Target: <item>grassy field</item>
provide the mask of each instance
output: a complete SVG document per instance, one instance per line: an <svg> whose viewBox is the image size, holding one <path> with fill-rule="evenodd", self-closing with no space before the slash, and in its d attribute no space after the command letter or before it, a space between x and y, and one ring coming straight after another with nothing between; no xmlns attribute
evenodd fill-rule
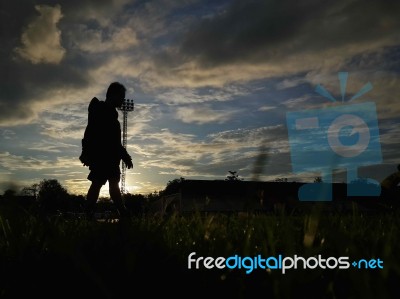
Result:
<svg viewBox="0 0 400 299"><path fill-rule="evenodd" d="M391 210L374 213L363 212L355 205L349 213L324 213L316 206L304 214L287 214L283 210L267 214L201 214L197 213L185 215L173 214L167 217L144 216L113 222L103 222L57 217L39 217L14 207L0 207L0 298L22 298L28 296L39 296L36 298L83 298L132 298L142 293L146 296L162 295L183 296L221 296L235 298L265 297L276 298L395 298L400 283L400 212ZM383 261L384 269L306 269L288 269L285 275L278 269L270 270L256 269L249 274L243 269L188 269L188 254L196 251L196 256L227 257L235 255L246 256L301 256L306 258L321 255L325 257L348 256L350 260L378 258Z"/></svg>

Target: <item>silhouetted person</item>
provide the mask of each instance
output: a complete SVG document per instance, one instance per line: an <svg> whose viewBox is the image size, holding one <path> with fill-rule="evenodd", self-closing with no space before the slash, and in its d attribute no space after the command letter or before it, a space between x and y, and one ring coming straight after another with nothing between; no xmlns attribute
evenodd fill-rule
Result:
<svg viewBox="0 0 400 299"><path fill-rule="evenodd" d="M384 179L382 180L381 185L382 193L382 197L386 198L387 199L395 199L396 193L398 193L397 185L398 186L400 182L400 163L397 167L397 172L395 172L391 174Z"/></svg>
<svg viewBox="0 0 400 299"><path fill-rule="evenodd" d="M121 140L121 128L116 108L120 108L125 99L126 89L123 85L117 82L112 82L108 88L105 101L99 101L95 96L91 101L88 108L89 113L88 118L88 123L82 141L82 153L79 159L84 165L89 167L90 172L87 178L92 182L87 194L85 205L85 212L89 218L93 217L96 205L101 188L108 180L110 196L118 211L121 216L128 216L129 213L123 202L119 186L120 178L120 163L122 159L128 169L133 167L132 160L130 156L122 145Z"/></svg>

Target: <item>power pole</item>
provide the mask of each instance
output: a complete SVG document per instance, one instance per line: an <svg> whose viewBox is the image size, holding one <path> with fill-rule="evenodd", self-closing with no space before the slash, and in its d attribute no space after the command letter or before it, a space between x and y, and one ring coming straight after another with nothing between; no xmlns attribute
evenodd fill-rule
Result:
<svg viewBox="0 0 400 299"><path fill-rule="evenodd" d="M127 144L127 120L128 112L130 112L134 110L134 103L132 99L125 99L124 102L119 110L121 110L123 114L123 118L122 143L123 146L126 150ZM122 161L121 186L121 193L124 194L126 193L125 183L126 171L126 166L124 162Z"/></svg>

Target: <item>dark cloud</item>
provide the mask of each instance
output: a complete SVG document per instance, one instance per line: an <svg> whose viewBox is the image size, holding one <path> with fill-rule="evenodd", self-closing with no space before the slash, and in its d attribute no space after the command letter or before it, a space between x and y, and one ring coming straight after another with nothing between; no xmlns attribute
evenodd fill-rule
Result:
<svg viewBox="0 0 400 299"><path fill-rule="evenodd" d="M27 63L18 63L14 62L12 65L5 63L1 63L2 71L0 75L0 79L2 87L0 91L0 105L3 109L0 109L0 123L6 123L10 120L15 120L15 122L24 122L23 120L30 119L33 115L30 104L34 101L46 101L51 103L51 99L45 98L46 92L68 87L75 88L81 88L85 86L89 83L86 73L73 66L69 65L65 62L59 65L34 65Z"/></svg>
<svg viewBox="0 0 400 299"><path fill-rule="evenodd" d="M36 1L22 0L20 1L2 1L0 8L0 61L0 82L1 86L0 93L0 125L28 122L35 117L32 107L33 102L47 101L51 103L51 99L46 98L47 93L67 88L80 89L88 86L90 82L88 71L106 61L110 57L102 57L94 55L83 56L80 52L73 48L68 33L78 21L84 22L86 17L89 18L108 14L112 16L115 10L109 1L43 1L39 4L51 7L60 6L62 17L56 24L61 34L61 50L65 49L65 55L59 63L46 63L46 57L42 56L42 61L36 64L20 54L22 49L27 45L22 43L21 38L29 26L33 22L38 19L41 13L36 7Z"/></svg>
<svg viewBox="0 0 400 299"><path fill-rule="evenodd" d="M399 36L399 26L400 2L393 0L376 1L372 0L339 1L335 0L322 1L316 0L295 1L289 0L269 0L261 1L236 0L226 11L211 18L205 19L191 27L183 41L180 50L181 55L189 59L199 59L202 64L211 66L246 61L268 61L275 58L280 58L295 52L322 50L347 44L369 42L386 38L393 39Z"/></svg>
<svg viewBox="0 0 400 299"><path fill-rule="evenodd" d="M21 29L35 12L34 5L34 1L24 0L18 0L16 1L2 1L0 5L0 38L2 45L0 48L2 54L6 53L10 48L13 48L18 41L20 36ZM2 55L2 59L4 58Z"/></svg>

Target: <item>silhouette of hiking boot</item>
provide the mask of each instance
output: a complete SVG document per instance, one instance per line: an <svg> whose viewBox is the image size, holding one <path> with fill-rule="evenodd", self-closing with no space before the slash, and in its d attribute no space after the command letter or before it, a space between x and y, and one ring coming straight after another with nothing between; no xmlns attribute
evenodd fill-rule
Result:
<svg viewBox="0 0 400 299"><path fill-rule="evenodd" d="M299 201L332 201L332 184L330 183L307 183L299 187L298 193Z"/></svg>

